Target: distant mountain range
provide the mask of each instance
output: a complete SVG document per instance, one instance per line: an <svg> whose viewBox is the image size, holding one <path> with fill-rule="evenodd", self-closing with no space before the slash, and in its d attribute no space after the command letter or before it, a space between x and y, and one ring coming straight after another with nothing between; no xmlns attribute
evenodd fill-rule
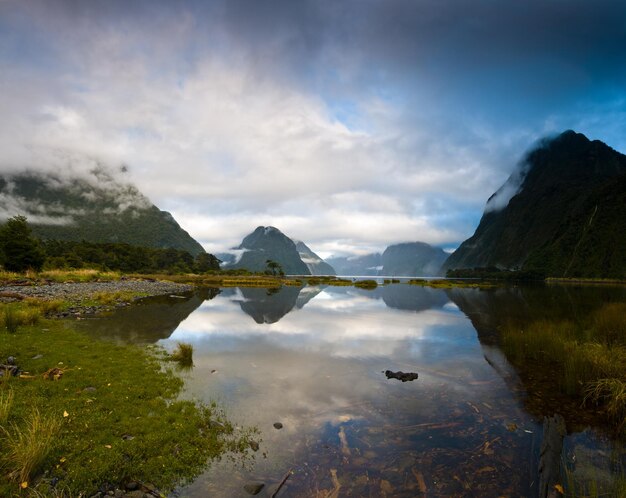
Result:
<svg viewBox="0 0 626 498"><path fill-rule="evenodd" d="M35 235L43 239L97 242L121 242L139 246L158 248L172 248L186 250L194 256L205 252L201 245L182 229L170 213L160 210L132 185L116 179L106 169L95 169L85 175L72 177L65 174L27 172L0 175L0 218L6 219L19 214L27 217Z"/></svg>
<svg viewBox="0 0 626 498"><path fill-rule="evenodd" d="M582 134L567 131L554 138L543 140L523 158L518 169L488 201L485 211L473 236L466 240L444 263L443 270L460 268L493 267L508 269L541 270L548 276L563 277L581 277L626 278L626 157L598 140L591 141Z"/></svg>
<svg viewBox="0 0 626 498"><path fill-rule="evenodd" d="M407 242L388 246L383 253L373 253L360 256L340 257L329 258L327 261L333 266L339 275L380 276L419 276L426 277L439 275L442 264L448 256L443 250L422 242Z"/></svg>
<svg viewBox="0 0 626 498"><path fill-rule="evenodd" d="M316 254L302 241L296 241L296 248L302 261L306 264L312 276L313 275L336 275L335 269Z"/></svg>

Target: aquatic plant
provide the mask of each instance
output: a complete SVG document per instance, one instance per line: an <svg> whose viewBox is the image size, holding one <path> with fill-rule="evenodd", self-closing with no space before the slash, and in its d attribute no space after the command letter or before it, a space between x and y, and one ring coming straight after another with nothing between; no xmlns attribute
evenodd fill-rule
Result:
<svg viewBox="0 0 626 498"><path fill-rule="evenodd" d="M178 342L176 348L171 356L171 360L178 362L180 366L187 367L193 366L193 345L188 343Z"/></svg>

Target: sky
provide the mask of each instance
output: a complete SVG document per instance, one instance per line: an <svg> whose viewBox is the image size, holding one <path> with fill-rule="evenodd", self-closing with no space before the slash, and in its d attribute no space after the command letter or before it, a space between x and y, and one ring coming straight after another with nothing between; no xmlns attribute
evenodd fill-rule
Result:
<svg viewBox="0 0 626 498"><path fill-rule="evenodd" d="M96 159L116 170L127 166L126 176L160 208L166 210L209 251L216 252L235 246L258 225L274 225L289 236L302 241L323 257L380 251L393 242L422 241L451 250L474 232L487 200L515 170L520 159L538 138L571 128L626 153L626 3L622 1L542 0L205 0L107 0L0 0L0 171L64 169L58 157L72 157L73 168L90 167Z"/></svg>

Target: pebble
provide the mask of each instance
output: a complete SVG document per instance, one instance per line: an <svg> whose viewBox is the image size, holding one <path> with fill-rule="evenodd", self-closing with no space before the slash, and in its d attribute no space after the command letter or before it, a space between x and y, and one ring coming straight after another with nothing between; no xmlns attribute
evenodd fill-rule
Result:
<svg viewBox="0 0 626 498"><path fill-rule="evenodd" d="M283 428L283 424L279 422L277 422L273 424L273 427L276 429L281 429Z"/></svg>

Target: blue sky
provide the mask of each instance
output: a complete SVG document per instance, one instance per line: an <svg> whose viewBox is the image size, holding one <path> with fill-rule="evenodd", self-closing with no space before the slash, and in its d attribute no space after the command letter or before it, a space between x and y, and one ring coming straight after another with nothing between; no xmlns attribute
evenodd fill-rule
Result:
<svg viewBox="0 0 626 498"><path fill-rule="evenodd" d="M46 158L61 150L88 167L94 157L114 168L127 163L131 180L161 208L171 211L180 223L211 252L235 245L258 225L274 225L322 255L369 252L397 242L419 240L451 249L473 233L488 197L505 181L526 149L542 136L571 128L626 152L626 4L617 1L543 0L524 1L326 0L106 1L0 0L0 168L5 171L24 169L59 170L59 164Z"/></svg>

